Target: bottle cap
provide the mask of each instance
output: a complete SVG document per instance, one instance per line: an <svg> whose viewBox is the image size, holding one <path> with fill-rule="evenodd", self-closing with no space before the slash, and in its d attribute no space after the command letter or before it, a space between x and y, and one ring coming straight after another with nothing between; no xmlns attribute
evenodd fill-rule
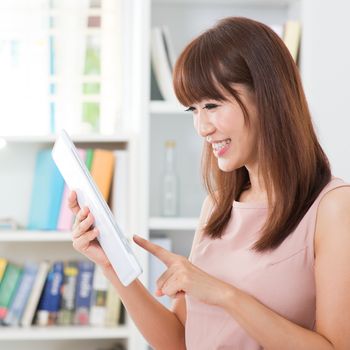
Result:
<svg viewBox="0 0 350 350"><path fill-rule="evenodd" d="M173 140L167 140L165 143L165 147L168 148L175 148L176 144L177 143Z"/></svg>

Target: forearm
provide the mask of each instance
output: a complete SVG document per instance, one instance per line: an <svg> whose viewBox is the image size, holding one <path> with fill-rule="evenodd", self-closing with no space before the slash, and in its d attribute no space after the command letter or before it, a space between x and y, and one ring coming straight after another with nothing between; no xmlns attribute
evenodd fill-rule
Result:
<svg viewBox="0 0 350 350"><path fill-rule="evenodd" d="M304 350L314 349L323 350L334 350L333 345L323 336L313 331L304 328L284 318L268 308L253 297L235 288L230 288L224 299L223 307L264 349L273 350L295 350L293 349Z"/></svg>
<svg viewBox="0 0 350 350"><path fill-rule="evenodd" d="M112 269L105 269L104 273L115 287L126 309L140 331L148 342L153 348L158 350L167 349L171 346L175 349L185 349L185 342L184 327L175 314L166 308L153 297L142 284L139 280L136 280L127 287L123 286Z"/></svg>

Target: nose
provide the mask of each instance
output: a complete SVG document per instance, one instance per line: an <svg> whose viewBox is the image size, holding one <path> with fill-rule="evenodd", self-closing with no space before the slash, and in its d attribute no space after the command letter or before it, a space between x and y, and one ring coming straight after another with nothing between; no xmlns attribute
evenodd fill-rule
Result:
<svg viewBox="0 0 350 350"><path fill-rule="evenodd" d="M195 127L197 131L198 134L203 137L206 137L211 134L215 131L215 127L211 122L208 117L206 111L203 111L203 110L198 112L195 118Z"/></svg>

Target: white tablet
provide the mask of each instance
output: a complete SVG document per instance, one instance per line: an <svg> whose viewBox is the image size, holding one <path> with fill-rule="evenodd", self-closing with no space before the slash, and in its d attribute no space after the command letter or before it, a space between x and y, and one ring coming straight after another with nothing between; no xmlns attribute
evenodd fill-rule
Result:
<svg viewBox="0 0 350 350"><path fill-rule="evenodd" d="M94 226L99 230L98 240L121 282L124 286L128 285L142 273L142 269L127 240L117 224L113 215L84 163L80 158L74 145L68 134L63 129L55 142L52 152L52 157L70 190L76 191L78 203L81 208L87 206L93 215L95 220Z"/></svg>

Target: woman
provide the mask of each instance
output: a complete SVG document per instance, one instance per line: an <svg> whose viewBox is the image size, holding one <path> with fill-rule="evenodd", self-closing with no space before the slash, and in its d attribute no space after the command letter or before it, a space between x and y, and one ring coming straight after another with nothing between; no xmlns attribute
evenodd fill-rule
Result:
<svg viewBox="0 0 350 350"><path fill-rule="evenodd" d="M167 295L174 298L172 310L167 310L149 294L138 280L126 288L122 286L96 240L98 232L90 229L94 219L87 208L80 210L73 192L69 204L77 217L73 235L73 246L102 267L107 277L115 286L129 313L149 343L156 349L283 349L350 349L350 186L340 179L332 177L328 160L316 138L297 68L286 47L277 35L265 25L245 18L226 18L191 42L180 55L174 71L174 87L179 101L193 113L195 130L206 140L203 155L203 173L208 195L204 202L189 259L176 255L139 237L134 237L135 242L165 263L168 269L157 281L157 296Z"/></svg>

